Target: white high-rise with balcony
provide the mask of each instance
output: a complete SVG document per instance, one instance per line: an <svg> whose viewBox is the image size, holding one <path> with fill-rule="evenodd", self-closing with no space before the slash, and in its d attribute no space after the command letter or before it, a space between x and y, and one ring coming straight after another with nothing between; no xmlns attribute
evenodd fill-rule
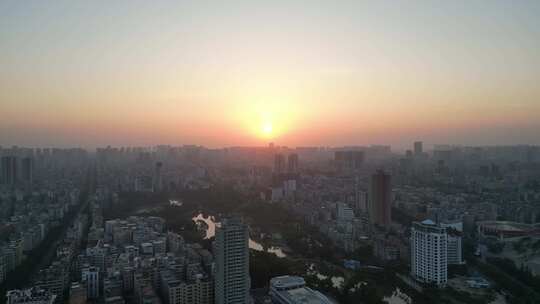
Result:
<svg viewBox="0 0 540 304"><path fill-rule="evenodd" d="M420 282L442 286L446 285L447 279L447 251L448 237L446 229L430 220L424 220L426 221L413 223L411 234L411 275Z"/></svg>
<svg viewBox="0 0 540 304"><path fill-rule="evenodd" d="M244 304L249 303L250 277L249 276L249 251L248 244L249 236L247 226L238 218L227 218L222 221L220 226L216 227L215 253L216 259L215 298L215 303L220 304Z"/></svg>

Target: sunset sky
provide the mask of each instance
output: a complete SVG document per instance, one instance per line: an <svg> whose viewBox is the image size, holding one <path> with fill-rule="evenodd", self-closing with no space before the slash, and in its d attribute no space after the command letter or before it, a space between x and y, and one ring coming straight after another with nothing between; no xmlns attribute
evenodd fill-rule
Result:
<svg viewBox="0 0 540 304"><path fill-rule="evenodd" d="M313 1L0 1L0 145L53 146L75 146L179 144L202 144L210 147L265 144L270 141L290 146L313 145L391 144L399 148L419 139L427 143L498 144L540 144L540 1Z"/></svg>

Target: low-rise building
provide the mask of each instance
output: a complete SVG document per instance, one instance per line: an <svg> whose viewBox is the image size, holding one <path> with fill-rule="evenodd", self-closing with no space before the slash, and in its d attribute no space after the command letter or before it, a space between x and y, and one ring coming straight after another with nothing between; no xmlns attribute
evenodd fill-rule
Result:
<svg viewBox="0 0 540 304"><path fill-rule="evenodd" d="M6 295L7 299L7 304L52 304L55 302L56 296L48 291L38 288L34 287L29 289L19 290L12 290L8 291Z"/></svg>

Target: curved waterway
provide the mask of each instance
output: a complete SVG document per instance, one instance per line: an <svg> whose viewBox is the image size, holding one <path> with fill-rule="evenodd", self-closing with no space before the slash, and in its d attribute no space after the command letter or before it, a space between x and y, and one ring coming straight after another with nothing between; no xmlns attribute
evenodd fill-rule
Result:
<svg viewBox="0 0 540 304"><path fill-rule="evenodd" d="M201 230L205 229L206 231L205 239L211 238L211 237L215 236L215 230L216 224L215 217L211 215L205 218L202 213L200 213L191 219L197 224L199 229ZM277 246L271 246L265 249L263 245L256 241L250 238L249 241L249 248L254 250L261 251L265 251L269 253L272 253L278 257L282 258L286 256L281 247ZM201 221L205 223L205 225L200 224Z"/></svg>

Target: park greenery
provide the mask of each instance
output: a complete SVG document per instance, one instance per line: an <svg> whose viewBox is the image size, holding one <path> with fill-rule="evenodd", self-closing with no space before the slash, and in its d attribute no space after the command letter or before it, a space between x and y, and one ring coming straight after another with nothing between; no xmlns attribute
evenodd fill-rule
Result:
<svg viewBox="0 0 540 304"><path fill-rule="evenodd" d="M316 227L306 224L281 204L269 204L255 197L244 196L228 185L215 185L209 189L199 190L183 190L170 193L143 193L125 192L120 194L120 201L104 213L106 219L123 218L133 215L158 216L164 218L168 229L179 232L188 242L197 242L210 249L212 240L204 239L192 218L201 212L205 216L215 216L218 221L222 217L230 214L243 216L251 227L267 236L277 232L290 251L286 258L280 258L271 253L250 250L250 271L252 288L265 288L272 277L286 274L304 276L309 285L338 299L340 303L381 303L383 295L390 295L394 287L394 273L373 273L357 271L344 274L341 264L344 258L366 259L371 256L372 248L368 246L362 247L355 252L347 254L335 247L332 241L324 235ZM330 280L333 276L345 278L343 285L340 289ZM309 272L309 268L315 265L324 276L319 277ZM180 205L169 205L169 199L181 201Z"/></svg>
<svg viewBox="0 0 540 304"><path fill-rule="evenodd" d="M111 207L105 214L107 218L120 218L132 215L143 215L158 216L164 218L169 229L179 232L189 242L199 242L206 248L211 248L212 239L205 239L192 218L201 212L205 216L215 216L217 221L222 217L228 215L242 215L252 229L263 233L267 238L275 233L280 234L282 240L291 251L286 258L280 258L271 253L250 250L250 272L253 288L266 288L271 277L287 274L304 276L309 286L332 296L341 303L382 303L383 297L391 295L396 286L413 297L415 303L473 303L482 304L490 302L491 297L480 297L450 288L440 289L433 288L421 293L413 291L395 277L395 273L408 273L405 265L388 266L379 271L367 270L346 271L340 266L344 258L351 258L366 262L373 262L372 249L368 244L351 253L346 253L334 246L333 242L320 232L316 227L306 224L283 205L264 202L258 198L243 195L228 185L214 185L210 189L196 190L183 190L170 193L137 193L129 192L121 193L119 203ZM490 260L486 263L476 260L472 253L474 248L472 244L465 239L465 255L472 266L493 280L496 289L508 291L511 296L508 303L516 304L540 303L538 278L532 276L529 272L503 260ZM413 219L397 211L393 217L404 224L410 223ZM321 277L309 273L308 268L315 263L325 275ZM338 287L331 281L332 276L344 277L345 281ZM181 201L180 205L169 205L169 199ZM489 251L503 250L493 243ZM462 269L455 269L454 273L463 275ZM261 239L262 244L267 240Z"/></svg>

